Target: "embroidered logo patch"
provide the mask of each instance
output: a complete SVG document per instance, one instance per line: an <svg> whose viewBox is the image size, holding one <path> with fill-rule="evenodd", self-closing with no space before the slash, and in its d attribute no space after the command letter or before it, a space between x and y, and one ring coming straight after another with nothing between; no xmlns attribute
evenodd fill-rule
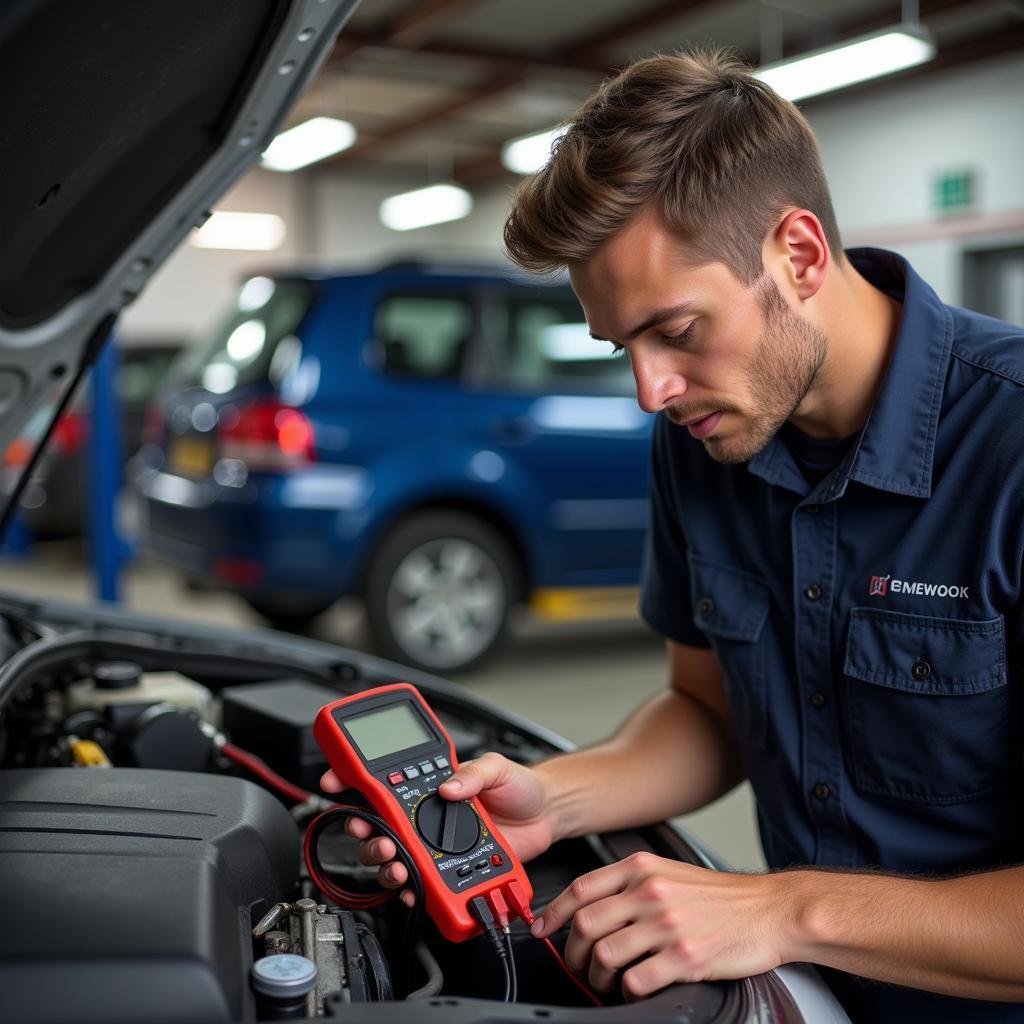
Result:
<svg viewBox="0 0 1024 1024"><path fill-rule="evenodd" d="M922 596L969 598L969 586L927 583L920 581L910 581L893 578L891 574L883 576L871 576L867 595L885 597L889 594L908 594Z"/></svg>

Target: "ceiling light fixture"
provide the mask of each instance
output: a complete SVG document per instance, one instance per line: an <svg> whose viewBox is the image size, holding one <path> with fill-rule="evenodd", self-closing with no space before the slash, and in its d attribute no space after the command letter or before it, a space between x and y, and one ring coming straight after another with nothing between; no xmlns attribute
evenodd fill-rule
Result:
<svg viewBox="0 0 1024 1024"><path fill-rule="evenodd" d="M262 251L268 251L278 248L283 242L286 232L284 221L278 215L258 213L219 211L214 213L207 221L190 239L192 245L199 248Z"/></svg>
<svg viewBox="0 0 1024 1024"><path fill-rule="evenodd" d="M568 126L561 126L556 128L510 140L502 146L501 155L502 164L510 171L520 174L529 174L536 173L548 162L555 144L566 131Z"/></svg>
<svg viewBox="0 0 1024 1024"><path fill-rule="evenodd" d="M331 117L314 117L276 136L262 155L261 166L274 171L291 172L319 161L350 148L356 140L356 130L350 122Z"/></svg>
<svg viewBox="0 0 1024 1024"><path fill-rule="evenodd" d="M465 190L452 184L438 184L385 198L380 204L379 213L381 222L387 227L396 231L404 231L461 219L469 214L473 205L472 196Z"/></svg>
<svg viewBox="0 0 1024 1024"><path fill-rule="evenodd" d="M785 98L794 102L887 75L924 63L934 58L936 50L931 36L921 26L905 24L895 28L887 29L840 44L805 53L791 59L767 65L755 71L755 75Z"/></svg>

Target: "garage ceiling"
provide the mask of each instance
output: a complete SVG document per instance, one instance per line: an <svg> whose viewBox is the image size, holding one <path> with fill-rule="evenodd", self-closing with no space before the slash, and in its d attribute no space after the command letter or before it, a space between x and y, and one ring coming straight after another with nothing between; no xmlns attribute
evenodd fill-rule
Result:
<svg viewBox="0 0 1024 1024"><path fill-rule="evenodd" d="M896 0L674 0L363 0L336 45L333 55L291 118L294 124L316 114L343 117L357 126L357 145L311 171L338 170L419 183L451 177L470 188L511 177L500 165L500 146L511 137L549 128L573 112L603 77L641 55L705 42L732 47L754 65L898 23L901 11ZM938 59L903 75L919 75L1024 48L1024 0L918 0L920 19L937 39ZM805 108L834 101L832 96L802 103ZM883 82L856 87L860 90L884 88Z"/></svg>

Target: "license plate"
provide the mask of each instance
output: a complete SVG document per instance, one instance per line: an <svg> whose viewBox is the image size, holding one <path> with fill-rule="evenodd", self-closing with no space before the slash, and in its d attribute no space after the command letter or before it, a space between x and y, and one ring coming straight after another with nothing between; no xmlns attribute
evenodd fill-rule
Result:
<svg viewBox="0 0 1024 1024"><path fill-rule="evenodd" d="M173 441L169 449L168 467L172 473L195 478L208 476L213 466L213 447L211 442L192 438L181 438Z"/></svg>

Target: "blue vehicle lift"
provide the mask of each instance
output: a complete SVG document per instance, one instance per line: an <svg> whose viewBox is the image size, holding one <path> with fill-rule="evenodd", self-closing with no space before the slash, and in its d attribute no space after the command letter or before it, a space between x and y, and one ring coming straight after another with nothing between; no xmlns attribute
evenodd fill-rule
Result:
<svg viewBox="0 0 1024 1024"><path fill-rule="evenodd" d="M120 572L129 556L128 548L118 530L117 515L117 496L120 488L122 468L122 448L121 425L115 380L119 357L116 336L112 334L104 346L92 370L92 403L88 458L90 486L89 491L88 527L90 558L94 575L96 596L105 601L119 601Z"/></svg>

